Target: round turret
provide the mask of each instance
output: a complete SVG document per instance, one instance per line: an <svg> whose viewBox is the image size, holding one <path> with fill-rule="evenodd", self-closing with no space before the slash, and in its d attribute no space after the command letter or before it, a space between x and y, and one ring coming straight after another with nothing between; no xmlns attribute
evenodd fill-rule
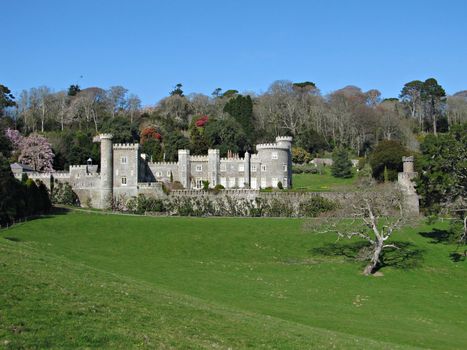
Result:
<svg viewBox="0 0 467 350"><path fill-rule="evenodd" d="M413 173L414 171L414 157L412 156L408 156L410 157L402 157L403 165L403 172L406 173Z"/></svg>
<svg viewBox="0 0 467 350"><path fill-rule="evenodd" d="M101 208L108 208L111 204L112 199L113 195L113 145L112 141L113 135L111 134L100 134L99 137L101 144L100 148L101 152L101 167L100 171L101 179Z"/></svg>
<svg viewBox="0 0 467 350"><path fill-rule="evenodd" d="M292 145L292 142L293 138L289 136L280 136L276 137L276 142L279 148L280 147L285 147L289 149L291 149Z"/></svg>

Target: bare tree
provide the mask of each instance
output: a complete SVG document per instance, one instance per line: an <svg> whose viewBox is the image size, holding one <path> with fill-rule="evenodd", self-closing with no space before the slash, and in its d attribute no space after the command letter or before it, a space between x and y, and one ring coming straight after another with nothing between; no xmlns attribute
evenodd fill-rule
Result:
<svg viewBox="0 0 467 350"><path fill-rule="evenodd" d="M45 122L48 116L48 114L51 108L52 100L52 91L46 86L40 86L40 87L36 89L37 93L38 102L40 113L41 128L41 132L44 132L44 128Z"/></svg>
<svg viewBox="0 0 467 350"><path fill-rule="evenodd" d="M127 110L130 116L130 121L132 124L134 120L136 116L140 113L141 109L141 102L140 98L136 95L134 94L130 94L127 100L126 105Z"/></svg>
<svg viewBox="0 0 467 350"><path fill-rule="evenodd" d="M82 118L87 123L93 122L95 130L98 133L98 127L100 120L100 118L105 110L108 106L105 90L98 88L88 88L83 90L82 90L74 97L70 106L70 111L75 119L77 119L81 129Z"/></svg>
<svg viewBox="0 0 467 350"><path fill-rule="evenodd" d="M107 96L110 107L112 118L114 118L116 114L120 111L124 110L125 106L127 102L125 98L126 94L127 94L128 90L122 86L112 86L107 92Z"/></svg>
<svg viewBox="0 0 467 350"><path fill-rule="evenodd" d="M408 224L410 217L404 207L403 194L394 184L376 185L365 183L358 192L354 194L353 198L349 199L349 204L333 213L331 217L326 218L308 223L307 227L312 229L316 232L336 232L338 240L343 238L350 239L357 237L366 241L370 244L365 257L370 261L363 271L363 274L370 275L376 271L381 261L381 256L384 250L391 249L399 249L396 244L389 242L394 232L403 226Z"/></svg>

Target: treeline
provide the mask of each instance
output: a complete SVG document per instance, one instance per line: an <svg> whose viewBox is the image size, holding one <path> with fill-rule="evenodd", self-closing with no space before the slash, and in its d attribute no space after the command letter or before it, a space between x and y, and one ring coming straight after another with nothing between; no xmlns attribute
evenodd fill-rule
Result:
<svg viewBox="0 0 467 350"><path fill-rule="evenodd" d="M289 135L294 137L294 144L314 156L339 148L347 149L356 156L364 156L381 140L396 140L409 149L418 149L419 134L445 132L453 125L467 121L467 91L459 92L449 97L434 78L423 81L412 81L404 85L398 98L382 99L380 92L375 89L364 91L354 86L347 86L324 96L313 82L294 83L289 81L275 81L264 94L243 93L233 90L216 89L210 96L196 93L185 95L182 84L177 84L171 92L153 107L142 108L140 99L122 86L114 86L107 90L95 87L82 89L76 85L71 85L67 91L54 92L48 87L33 88L22 93L3 109L3 128L9 127L20 130L23 135L38 132L43 133L51 143L55 155L53 167L61 170L72 164L85 163L89 157L96 163L99 157L98 147L92 143L92 137L99 132L113 132L115 142L141 142L144 151L155 160L176 161L178 148L189 148L193 154L203 154L211 147L219 148L224 157L229 150L239 154L251 149L256 143L269 142L277 135Z"/></svg>

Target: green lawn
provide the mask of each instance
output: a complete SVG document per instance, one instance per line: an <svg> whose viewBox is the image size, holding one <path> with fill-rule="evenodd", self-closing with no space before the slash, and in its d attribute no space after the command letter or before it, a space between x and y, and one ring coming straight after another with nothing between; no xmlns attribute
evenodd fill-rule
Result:
<svg viewBox="0 0 467 350"><path fill-rule="evenodd" d="M467 342L467 262L452 262L449 257L455 246L432 243L433 239L422 236L419 232L429 232L424 236L437 234L432 227L423 226L400 233L395 238L410 245L417 267L401 268L397 257L387 258L388 266L382 269L383 277L365 277L360 274L361 264L339 256L324 255L315 250L335 242L335 235L305 232L302 219L177 218L165 217L158 218L93 214L76 212L36 220L0 232L0 348L61 348L84 347L107 348L232 348L327 349L331 348L360 349L394 349L403 348L464 349Z"/></svg>
<svg viewBox="0 0 467 350"><path fill-rule="evenodd" d="M293 191L303 191L318 192L339 191L344 190L348 191L352 185L356 182L357 178L356 176L348 179L338 178L333 177L330 173L330 169L325 169L323 174L308 174L304 173L300 174L293 174Z"/></svg>

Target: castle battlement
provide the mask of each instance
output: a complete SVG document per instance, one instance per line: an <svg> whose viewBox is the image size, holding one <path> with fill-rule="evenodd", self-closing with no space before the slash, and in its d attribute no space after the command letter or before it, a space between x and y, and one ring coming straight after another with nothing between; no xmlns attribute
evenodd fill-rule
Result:
<svg viewBox="0 0 467 350"><path fill-rule="evenodd" d="M276 142L284 141L288 142L292 142L293 141L293 137L289 136L277 136L276 138Z"/></svg>
<svg viewBox="0 0 467 350"><path fill-rule="evenodd" d="M260 144L256 145L256 149L259 150L271 149L275 149L288 150L288 147L280 145L279 145L276 143L268 143L264 144Z"/></svg>
<svg viewBox="0 0 467 350"><path fill-rule="evenodd" d="M71 175L67 172L57 172L50 174L55 178L69 178L70 176Z"/></svg>
<svg viewBox="0 0 467 350"><path fill-rule="evenodd" d="M171 166L178 165L178 162L149 162L147 163L151 166L166 166L170 165Z"/></svg>
<svg viewBox="0 0 467 350"><path fill-rule="evenodd" d="M225 162L243 162L246 160L243 158L231 158L223 157L225 158L220 158L220 161Z"/></svg>
<svg viewBox="0 0 467 350"><path fill-rule="evenodd" d="M49 172L45 173L35 172L29 172L31 173L27 173L28 178L35 179L44 179L49 178L54 174Z"/></svg>
<svg viewBox="0 0 467 350"><path fill-rule="evenodd" d="M70 168L70 172L73 168L73 170L87 170L87 165L70 165L69 170Z"/></svg>
<svg viewBox="0 0 467 350"><path fill-rule="evenodd" d="M117 143L112 145L114 150L119 149L139 149L139 144L135 143L134 144L126 143Z"/></svg>
<svg viewBox="0 0 467 350"><path fill-rule="evenodd" d="M190 156L190 161L202 161L206 162L208 161L208 157L207 156L195 155L194 156Z"/></svg>

